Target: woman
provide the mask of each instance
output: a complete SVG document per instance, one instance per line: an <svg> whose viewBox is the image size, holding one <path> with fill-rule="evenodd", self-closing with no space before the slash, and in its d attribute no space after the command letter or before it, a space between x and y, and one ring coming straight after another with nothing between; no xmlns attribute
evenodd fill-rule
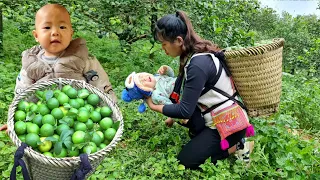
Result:
<svg viewBox="0 0 320 180"><path fill-rule="evenodd" d="M162 45L162 49L171 57L180 57L179 75L183 79L180 102L176 104L166 105L157 105L152 102L151 98L147 98L147 105L153 110L162 113L167 116L172 118L189 119L186 125L189 129L189 134L191 139L182 149L177 158L186 168L195 169L199 168L199 165L203 164L207 158L211 157L211 160L214 164L218 160L226 158L237 150L242 150L241 156L245 153L249 155L247 146L247 143L244 143L245 129L237 132L226 138L229 143L229 149L223 150L220 146L221 138L216 128L204 117L209 116L212 122L210 113L204 114L200 104L204 104L207 98L203 96L207 86L214 85L231 95L233 94L232 83L224 67L222 70L221 75L217 75L219 66L219 62L212 60L215 59L214 53L220 59L224 59L223 53L219 52L218 47L209 41L201 39L195 32L189 19L183 11L179 11L175 14L166 15L156 22L154 36ZM233 101L218 93L214 92L215 98L210 97L210 101L220 105L215 109L222 109L235 103ZM248 160L248 155L243 159ZM200 53L211 53L209 54L198 54Z"/></svg>

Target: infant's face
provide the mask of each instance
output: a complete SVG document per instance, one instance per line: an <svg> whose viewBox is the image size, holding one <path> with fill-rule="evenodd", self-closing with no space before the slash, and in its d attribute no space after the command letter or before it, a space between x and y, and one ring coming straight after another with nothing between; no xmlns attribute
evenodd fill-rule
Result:
<svg viewBox="0 0 320 180"><path fill-rule="evenodd" d="M155 81L154 75L153 75L149 73L141 72L143 73L137 73L138 78L141 84L146 87L154 89L156 84L156 79Z"/></svg>
<svg viewBox="0 0 320 180"><path fill-rule="evenodd" d="M33 33L36 39L45 50L45 56L59 56L61 52L65 50L69 45L72 38L73 32L70 17L67 11L52 7L49 7L37 13L36 20L36 29Z"/></svg>

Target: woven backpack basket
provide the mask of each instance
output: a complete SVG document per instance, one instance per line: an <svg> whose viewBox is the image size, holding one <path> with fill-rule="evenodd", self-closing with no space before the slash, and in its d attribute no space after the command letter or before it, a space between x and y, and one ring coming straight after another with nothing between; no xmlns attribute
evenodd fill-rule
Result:
<svg viewBox="0 0 320 180"><path fill-rule="evenodd" d="M119 127L112 141L104 148L92 154L88 155L89 161L92 167L92 171L85 176L88 177L92 173L93 173L97 167L111 150L117 146L115 145L119 142L123 132L123 118L119 108L107 95L95 87L83 81L74 80L68 79L59 78L57 79L52 79L45 81L38 82L32 85L25 90L14 98L12 103L9 108L8 117L8 133L14 144L18 147L21 145L21 142L14 130L14 115L19 101L23 100L32 101L36 99L34 95L36 90L42 90L49 89L52 85L56 84L58 88L62 89L62 86L68 84L77 89L85 88L91 92L97 94L100 98L102 100L99 105L107 105L113 110L112 118L115 122L119 121ZM24 149L24 154L23 158L27 166L30 178L36 180L63 180L70 179L76 169L78 169L80 165L80 157L71 157L59 158L49 157L42 154L34 150L29 146Z"/></svg>
<svg viewBox="0 0 320 180"><path fill-rule="evenodd" d="M244 103L248 109L248 115L252 117L267 116L278 111L280 101L282 80L282 55L284 43L284 38L279 38L277 39L273 39L271 43L259 46L236 50L225 51L225 55L227 64L230 70L236 87Z"/></svg>

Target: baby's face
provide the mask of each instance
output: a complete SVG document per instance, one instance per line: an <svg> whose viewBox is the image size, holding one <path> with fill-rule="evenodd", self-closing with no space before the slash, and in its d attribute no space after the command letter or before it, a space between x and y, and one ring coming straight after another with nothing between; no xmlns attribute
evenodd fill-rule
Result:
<svg viewBox="0 0 320 180"><path fill-rule="evenodd" d="M154 89L156 84L156 79L155 81L154 75L153 75L149 73L141 72L143 73L139 73L135 74L137 75L140 82L143 86Z"/></svg>
<svg viewBox="0 0 320 180"><path fill-rule="evenodd" d="M59 8L54 7L50 6L38 11L36 18L36 30L32 31L35 38L45 50L45 56L59 56L69 45L72 39L73 32L69 14L66 10Z"/></svg>

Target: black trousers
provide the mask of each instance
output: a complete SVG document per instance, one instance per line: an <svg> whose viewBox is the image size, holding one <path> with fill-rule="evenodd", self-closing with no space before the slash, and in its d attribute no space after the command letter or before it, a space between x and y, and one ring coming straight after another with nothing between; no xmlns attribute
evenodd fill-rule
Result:
<svg viewBox="0 0 320 180"><path fill-rule="evenodd" d="M205 126L205 121L201 114L200 110L197 107L193 115L189 120L186 126L189 128L189 133L191 140L183 147L178 156L178 160L187 168L194 169L198 169L200 165L204 163L207 158L211 157L211 162L215 163L219 160L226 159L229 155L228 150L222 150L220 146L221 137L216 129L211 129ZM245 135L245 130L243 130L226 137L229 143L229 147L231 147L238 143Z"/></svg>

